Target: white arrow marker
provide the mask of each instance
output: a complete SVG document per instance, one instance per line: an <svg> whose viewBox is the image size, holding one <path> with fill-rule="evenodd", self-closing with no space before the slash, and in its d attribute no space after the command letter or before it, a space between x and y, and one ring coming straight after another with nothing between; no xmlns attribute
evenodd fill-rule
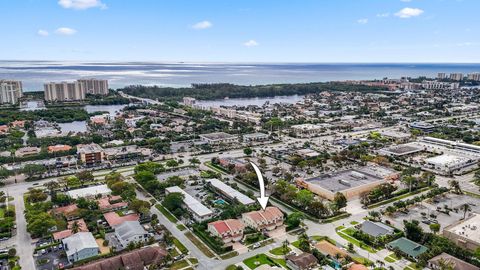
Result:
<svg viewBox="0 0 480 270"><path fill-rule="evenodd" d="M265 196L265 189L264 180L259 168L258 167L257 165L252 162L250 162L255 171L259 182L260 192L260 197L258 198L257 199L261 206L264 211L266 207L269 199L270 198Z"/></svg>

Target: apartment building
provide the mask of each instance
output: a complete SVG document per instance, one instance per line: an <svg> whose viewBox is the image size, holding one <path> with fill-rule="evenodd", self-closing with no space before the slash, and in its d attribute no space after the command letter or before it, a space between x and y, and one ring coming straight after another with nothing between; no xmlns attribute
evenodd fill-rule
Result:
<svg viewBox="0 0 480 270"><path fill-rule="evenodd" d="M242 240L245 226L240 220L234 219L229 219L225 220L221 220L209 223L208 226L208 231L214 236L221 238L225 244L232 242L237 242Z"/></svg>
<svg viewBox="0 0 480 270"><path fill-rule="evenodd" d="M21 98L23 94L22 86L22 82L21 81L9 80L0 80L0 104L11 103L9 104L14 104L18 103L19 98Z"/></svg>
<svg viewBox="0 0 480 270"><path fill-rule="evenodd" d="M108 80L104 80L92 78L88 78L90 79L79 79L78 82L83 85L84 88L87 94L100 95L108 95L109 91L108 84Z"/></svg>
<svg viewBox="0 0 480 270"><path fill-rule="evenodd" d="M480 73L470 73L467 78L469 79L467 80L480 81Z"/></svg>
<svg viewBox="0 0 480 270"><path fill-rule="evenodd" d="M270 231L275 229L283 225L283 221L284 215L277 207L273 207L269 206L264 210L254 211L242 214L242 220L245 225L250 227L258 231L262 231L265 230Z"/></svg>
<svg viewBox="0 0 480 270"><path fill-rule="evenodd" d="M451 73L449 77L449 79L457 81L459 81L463 80L463 74L461 73Z"/></svg>
<svg viewBox="0 0 480 270"><path fill-rule="evenodd" d="M60 83L52 82L44 84L44 97L46 101L72 101L81 100L85 99L86 92L83 84L77 81L75 82L58 82Z"/></svg>

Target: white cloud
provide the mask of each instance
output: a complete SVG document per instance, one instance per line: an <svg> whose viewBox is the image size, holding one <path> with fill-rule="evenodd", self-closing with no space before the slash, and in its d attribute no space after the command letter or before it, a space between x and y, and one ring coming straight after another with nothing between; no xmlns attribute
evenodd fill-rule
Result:
<svg viewBox="0 0 480 270"><path fill-rule="evenodd" d="M359 19L356 21L360 24L367 24L368 23L368 19L366 18L361 18L363 19Z"/></svg>
<svg viewBox="0 0 480 270"><path fill-rule="evenodd" d="M249 40L242 44L245 46L248 47L254 47L259 45L260 44L256 41L252 39L253 40Z"/></svg>
<svg viewBox="0 0 480 270"><path fill-rule="evenodd" d="M83 10L91 8L96 8L106 9L107 5L101 2L101 0L58 0L58 4L64 8L70 9Z"/></svg>
<svg viewBox="0 0 480 270"><path fill-rule="evenodd" d="M61 27L55 30L55 32L56 34L61 35L74 35L77 31L74 29L66 27Z"/></svg>
<svg viewBox="0 0 480 270"><path fill-rule="evenodd" d="M425 12L421 9L415 8L411 8L407 7L402 9L396 13L394 15L400 18L409 18L419 16Z"/></svg>
<svg viewBox="0 0 480 270"><path fill-rule="evenodd" d="M37 31L37 34L41 36L48 36L49 34L49 32L45 30L43 30L41 29Z"/></svg>
<svg viewBox="0 0 480 270"><path fill-rule="evenodd" d="M383 18L391 16L390 15L390 13L379 13L381 14L377 14L376 17L380 17Z"/></svg>
<svg viewBox="0 0 480 270"><path fill-rule="evenodd" d="M214 25L209 21L205 21L207 20L203 21L197 23L192 26L193 30L194 29L200 30L210 28Z"/></svg>

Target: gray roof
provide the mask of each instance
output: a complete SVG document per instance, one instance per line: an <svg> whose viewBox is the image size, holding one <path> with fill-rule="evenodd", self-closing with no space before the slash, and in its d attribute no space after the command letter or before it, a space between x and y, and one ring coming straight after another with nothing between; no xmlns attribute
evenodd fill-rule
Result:
<svg viewBox="0 0 480 270"><path fill-rule="evenodd" d="M116 236L120 238L125 240L137 235L142 235L147 233L143 227L139 222L140 221L125 221L120 224L116 226L115 227L115 232Z"/></svg>
<svg viewBox="0 0 480 270"><path fill-rule="evenodd" d="M67 256L70 256L84 249L91 248L98 248L98 245L93 236L91 232L79 232L62 240L62 242L64 245Z"/></svg>
<svg viewBox="0 0 480 270"><path fill-rule="evenodd" d="M223 182L217 179L210 179L205 181L209 182L209 183L214 187L222 192L231 199L236 198L241 204L246 205L254 204L256 202L250 198L242 193L234 189Z"/></svg>
<svg viewBox="0 0 480 270"><path fill-rule="evenodd" d="M394 233L394 229L380 222L374 222L366 220L361 225L360 230L365 233L371 236L376 237Z"/></svg>
<svg viewBox="0 0 480 270"><path fill-rule="evenodd" d="M200 217L208 216L213 214L213 211L212 211L196 199L179 187L177 186L172 186L174 187L169 187L165 189L167 193L167 194L172 193L179 193L183 194L184 198L183 201L184 205L190 209L190 210Z"/></svg>

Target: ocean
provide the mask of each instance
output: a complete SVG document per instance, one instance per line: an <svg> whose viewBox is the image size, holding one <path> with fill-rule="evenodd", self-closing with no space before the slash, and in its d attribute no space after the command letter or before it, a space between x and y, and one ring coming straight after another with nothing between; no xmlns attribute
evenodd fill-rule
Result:
<svg viewBox="0 0 480 270"><path fill-rule="evenodd" d="M0 79L13 79L23 81L24 91L36 91L43 90L43 83L54 81L69 81L89 77L108 79L111 88L119 88L129 85L141 84L146 85L158 85L176 87L188 86L193 83L229 83L245 85L284 83L319 82L342 80L397 78L404 76L416 77L421 76L435 77L438 72L450 73L455 72L467 73L480 72L480 63L472 64L380 63L189 63L139 62L83 62L61 61L0 61Z"/></svg>

